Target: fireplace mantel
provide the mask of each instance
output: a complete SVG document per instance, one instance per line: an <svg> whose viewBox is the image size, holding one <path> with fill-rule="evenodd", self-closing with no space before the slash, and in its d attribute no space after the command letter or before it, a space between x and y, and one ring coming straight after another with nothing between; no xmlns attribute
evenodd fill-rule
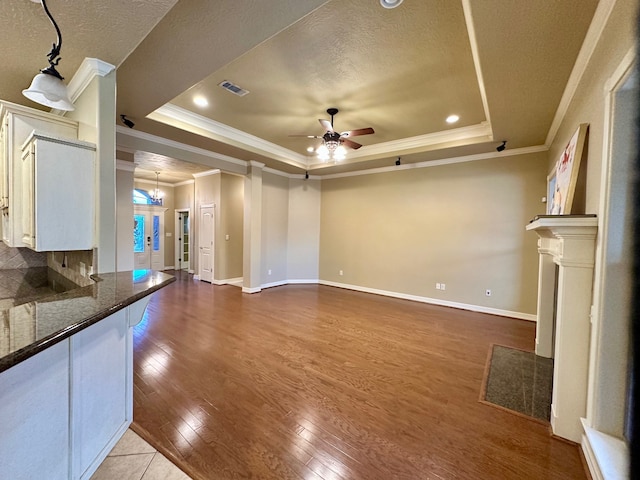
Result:
<svg viewBox="0 0 640 480"><path fill-rule="evenodd" d="M590 330L590 315L598 218L594 216L542 216L533 221L525 228L538 234L539 270L536 336L536 355L554 358L554 372L551 414L551 423L554 434L580 443L582 432L580 418L586 415Z"/></svg>

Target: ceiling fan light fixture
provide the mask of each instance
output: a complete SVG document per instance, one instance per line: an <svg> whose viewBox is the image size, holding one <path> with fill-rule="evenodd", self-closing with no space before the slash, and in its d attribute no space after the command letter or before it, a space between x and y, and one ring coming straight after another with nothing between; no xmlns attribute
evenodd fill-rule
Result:
<svg viewBox="0 0 640 480"><path fill-rule="evenodd" d="M333 153L333 159L336 161L341 161L345 159L346 157L346 148L342 145L338 145L338 146Z"/></svg>
<svg viewBox="0 0 640 480"><path fill-rule="evenodd" d="M385 8L390 9L395 8L400 5L403 1L404 0L380 0L381 5Z"/></svg>
<svg viewBox="0 0 640 480"><path fill-rule="evenodd" d="M321 144L316 151L319 160L323 161L327 161L330 159L331 155L329 150L325 144Z"/></svg>

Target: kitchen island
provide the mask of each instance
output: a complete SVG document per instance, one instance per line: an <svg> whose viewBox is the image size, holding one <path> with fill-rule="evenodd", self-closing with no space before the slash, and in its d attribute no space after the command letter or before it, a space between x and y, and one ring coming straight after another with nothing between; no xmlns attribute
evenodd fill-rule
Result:
<svg viewBox="0 0 640 480"><path fill-rule="evenodd" d="M172 276L159 272L145 270L94 275L92 285L70 289L69 285L33 288L26 280L33 273L26 269L22 272L12 271L19 284L21 272L25 275L24 288L19 288L15 298L3 299L0 314L0 470L3 478L20 479L88 479L94 472L131 423L133 410L133 352L132 329L141 320L152 293L174 281Z"/></svg>

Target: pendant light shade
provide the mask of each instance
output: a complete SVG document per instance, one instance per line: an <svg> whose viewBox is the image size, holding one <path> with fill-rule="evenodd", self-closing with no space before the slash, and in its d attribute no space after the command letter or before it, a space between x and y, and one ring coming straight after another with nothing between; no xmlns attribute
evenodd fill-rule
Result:
<svg viewBox="0 0 640 480"><path fill-rule="evenodd" d="M24 96L35 102L55 109L67 111L73 111L75 108L68 96L67 87L60 79L53 75L45 73L39 73L33 79L29 88L22 91Z"/></svg>
<svg viewBox="0 0 640 480"><path fill-rule="evenodd" d="M75 109L68 95L67 88L63 82L63 78L56 69L60 59L60 54L62 43L62 36L59 28L48 9L46 4L46 0L38 0L33 3L41 3L46 14L56 31L57 37L57 42L53 44L52 50L47 55L49 66L36 75L32 81L30 87L22 91L24 96L37 103L56 109L67 111L71 111Z"/></svg>

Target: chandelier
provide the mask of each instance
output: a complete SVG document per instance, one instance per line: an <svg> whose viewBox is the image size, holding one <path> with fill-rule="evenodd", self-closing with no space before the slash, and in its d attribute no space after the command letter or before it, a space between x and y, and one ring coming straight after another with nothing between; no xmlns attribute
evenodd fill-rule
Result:
<svg viewBox="0 0 640 480"><path fill-rule="evenodd" d="M163 192L159 190L159 173L161 172L155 172L156 176L156 188L150 192L150 196L153 202L156 203L160 203L163 197L164 197L164 193Z"/></svg>

